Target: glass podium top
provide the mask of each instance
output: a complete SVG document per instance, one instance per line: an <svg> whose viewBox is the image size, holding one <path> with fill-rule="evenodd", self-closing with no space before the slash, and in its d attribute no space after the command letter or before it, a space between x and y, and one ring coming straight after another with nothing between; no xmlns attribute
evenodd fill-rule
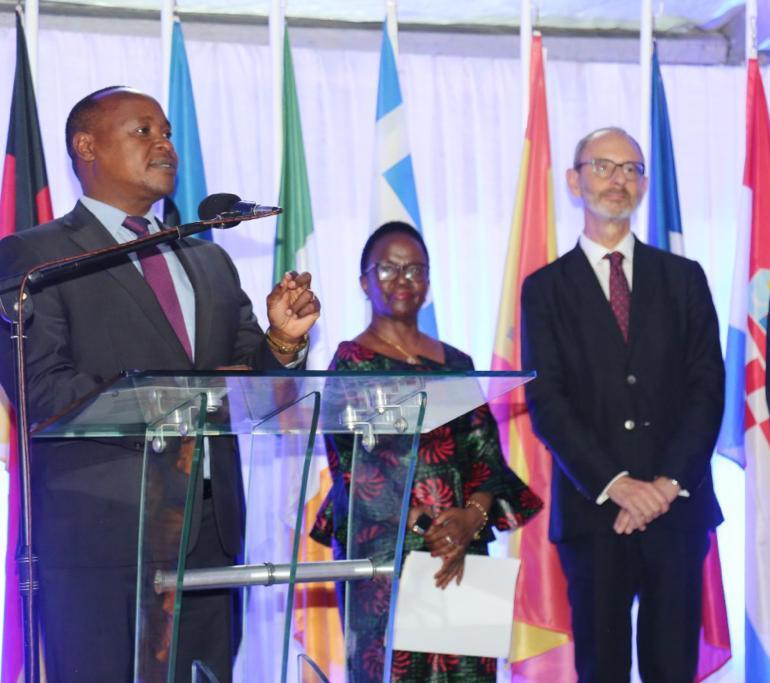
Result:
<svg viewBox="0 0 770 683"><path fill-rule="evenodd" d="M184 435L202 432L206 436L244 434L297 433L307 431L311 416L303 414L304 399L314 393L321 397L319 429L322 433L362 432L365 439L367 433L404 433L414 430L422 397L428 398L421 432L427 432L487 402L491 402L535 377L535 372L508 371L446 372L404 374L343 371L286 371L267 372L223 371L180 374L158 371L127 373L104 385L60 415L36 426L33 431L34 438L110 437L144 435L148 427L161 427ZM206 396L206 415L203 421L198 419L195 398ZM295 404L298 410L285 411Z"/></svg>

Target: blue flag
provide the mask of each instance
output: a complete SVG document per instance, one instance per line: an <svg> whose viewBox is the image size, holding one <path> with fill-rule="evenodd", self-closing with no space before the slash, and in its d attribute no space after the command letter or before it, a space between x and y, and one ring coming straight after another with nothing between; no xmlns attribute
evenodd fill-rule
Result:
<svg viewBox="0 0 770 683"><path fill-rule="evenodd" d="M389 7L384 24L381 50L375 130L374 168L374 180L372 204L372 230L389 221L401 221L414 226L422 235L422 227L413 167L406 126L406 120L397 67L397 24L394 10ZM433 302L430 294L418 316L420 330L434 338L438 336Z"/></svg>
<svg viewBox="0 0 770 683"><path fill-rule="evenodd" d="M664 87L660 69L656 45L653 45L652 66L650 173L650 193L648 241L651 245L680 255L684 253L683 238L673 146ZM717 535L712 530L708 553L704 562L702 596L704 603L709 608L702 611L697 679L701 680L724 664L731 656L730 642L725 599L721 575Z"/></svg>
<svg viewBox="0 0 770 683"><path fill-rule="evenodd" d="M198 204L207 194L204 168L199 137L195 104L181 24L177 19L173 24L168 114L172 130L173 140L179 159L176 186L172 198L178 212L179 222L186 223L198 220ZM211 240L211 235L208 231L197 236ZM167 218L167 222L174 222Z"/></svg>
<svg viewBox="0 0 770 683"><path fill-rule="evenodd" d="M674 154L665 93L657 52L657 46L654 46L652 60L651 133L650 162L649 218L648 244L680 255L684 254L683 239Z"/></svg>

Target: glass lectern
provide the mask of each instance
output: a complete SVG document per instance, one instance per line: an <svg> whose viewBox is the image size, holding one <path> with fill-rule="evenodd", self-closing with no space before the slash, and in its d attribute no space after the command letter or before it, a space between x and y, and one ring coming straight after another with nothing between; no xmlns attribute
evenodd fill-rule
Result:
<svg viewBox="0 0 770 683"><path fill-rule="evenodd" d="M283 372L269 374L212 372L180 376L161 372L127 374L37 431L34 438L100 438L139 436L145 438L140 514L135 682L149 683L174 681L180 612L186 591L243 585L243 630L236 681L295 681L298 668L319 670L303 655L296 657L292 622L294 589L297 582L336 579L358 584L368 581L377 604L349 592L345 612L347 679L355 683L360 666L374 666L377 677L389 681L394 617L405 529L419 436L487 402L493 402L533 377L534 373L506 372L442 373L400 375L353 372ZM225 568L188 569L185 565L186 551L199 523L201 496L216 453L211 440L239 438L246 507L244 565ZM348 434L355 447L348 508L347 560L322 567L298 564L298 550L304 534L304 507L313 470L323 463L313 456L315 434ZM204 660L190 675L190 680L211 680ZM379 642L378 652L358 652L358 642ZM378 439L389 439L386 460L373 448ZM371 486L387 492L372 505ZM282 652L280 666L272 667L276 651ZM378 609L378 619L371 620L372 607Z"/></svg>

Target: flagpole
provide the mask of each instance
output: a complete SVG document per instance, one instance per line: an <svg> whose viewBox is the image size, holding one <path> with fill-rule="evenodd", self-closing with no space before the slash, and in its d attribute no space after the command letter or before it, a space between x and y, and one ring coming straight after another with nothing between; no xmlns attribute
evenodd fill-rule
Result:
<svg viewBox="0 0 770 683"><path fill-rule="evenodd" d="M758 5L757 0L746 0L746 13L745 48L746 62L750 59L756 59L758 55L757 44L757 33Z"/></svg>
<svg viewBox="0 0 770 683"><path fill-rule="evenodd" d="M386 0L385 4L387 29L394 55L397 60L399 55L398 32L398 5L397 0Z"/></svg>
<svg viewBox="0 0 770 683"><path fill-rule="evenodd" d="M160 24L163 72L163 84L162 101L167 110L170 103L170 79L172 40L174 16L176 5L175 0L162 0Z"/></svg>
<svg viewBox="0 0 770 683"><path fill-rule="evenodd" d="M527 125L529 113L530 83L530 64L532 36L532 4L531 0L522 0L520 20L520 57L521 79L521 111L522 133L526 134Z"/></svg>
<svg viewBox="0 0 770 683"><path fill-rule="evenodd" d="M12 336L16 341L15 386L19 388L16 421L20 483L19 488L21 515L16 563L18 583L22 604L23 683L38 683L41 679L39 651L40 646L38 626L39 592L39 577L33 537L33 524L31 506L31 485L28 426L26 414L26 398L22 389L23 363L23 326L16 320L11 321ZM23 31L28 66L33 92L36 91L38 52L39 5L37 0L26 0ZM22 39L17 23L17 41ZM17 12L21 23L21 11L17 4Z"/></svg>
<svg viewBox="0 0 770 683"><path fill-rule="evenodd" d="M763 659L758 653L762 651L761 644L748 648L748 642L754 642L764 629L763 618L755 625L756 611L751 607L752 598L761 594L763 581L757 567L759 563L754 546L757 537L756 530L759 514L756 501L760 498L758 489L762 481L757 475L756 457L762 457L761 439L751 439L744 423L743 441L745 474L744 479L744 502L745 518L744 541L744 647L745 651L744 674L747 679L751 676L753 666ZM754 126L749 123L754 117L751 110L756 107L749 94L753 66L750 61L758 59L757 34L758 0L746 0L745 55L747 82L746 121L750 131ZM751 272L751 249L758 216L754 215L752 200L746 200L749 213L749 223L743 226L736 247L736 274L740 257L743 256L743 265L745 270L744 283L748 283ZM747 385L750 381L748 369L754 360L748 350L751 346L744 341L740 357L743 373L743 380L740 384L740 406L743 414L748 414L751 408L750 390ZM744 299L743 304L738 310L742 318L743 330L748 332L750 285L744 285L745 289L739 290ZM748 160L752 141L747 130L744 158ZM760 189L753 182L750 197ZM747 167L744 167L744 191L746 186ZM746 637L755 630L759 631L750 640ZM734 281L733 286L733 307L736 298ZM761 91L761 74L758 73ZM731 309L731 320L735 315ZM731 364L727 363L728 373ZM762 675L756 672L757 679ZM765 368L768 361L765 357Z"/></svg>
<svg viewBox="0 0 770 683"><path fill-rule="evenodd" d="M273 94L273 161L274 197L279 197L282 171L283 147L283 61L286 0L271 0L269 19L269 36L271 51L273 78L272 88Z"/></svg>
<svg viewBox="0 0 770 683"><path fill-rule="evenodd" d="M39 6L38 0L25 0L24 5L25 9L24 20L25 35L27 44L27 52L33 86L37 93L38 60Z"/></svg>
<svg viewBox="0 0 770 683"><path fill-rule="evenodd" d="M648 164L650 160L651 124L652 70L652 56L654 23L652 7L652 0L642 0L640 24L640 121L639 142L644 157ZM648 236L649 207L649 203L646 199L639 207L637 214L637 234Z"/></svg>

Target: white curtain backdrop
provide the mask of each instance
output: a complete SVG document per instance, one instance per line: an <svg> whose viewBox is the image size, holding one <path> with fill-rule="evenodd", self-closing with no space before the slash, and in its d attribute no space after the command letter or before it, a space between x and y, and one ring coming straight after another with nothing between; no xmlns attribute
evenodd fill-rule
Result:
<svg viewBox="0 0 770 683"><path fill-rule="evenodd" d="M401 45L400 68L424 231L431 258L431 278L438 325L442 339L471 353L479 370L489 368L523 136L519 102L523 86L517 59L484 55L484 36L467 54L432 53L429 36L412 52L405 40ZM322 319L332 348L360 332L368 320L358 284L358 260L367 231L380 30L291 29L317 240L325 298ZM745 138L745 67L663 65L678 171L686 254L705 266L724 332L727 325ZM268 204L274 203L270 51L266 26L208 25L189 22L184 25L209 191L227 191ZM110 84L129 84L160 98L162 86L159 22L134 19L104 19L42 15L41 20L37 99L55 215L69 211L80 194L65 152L63 129L68 110L85 94ZM606 63L548 62L546 67L559 251L572 248L582 227L580 211L569 199L562 179L577 140L590 129L618 124L636 136L640 121L639 66L614 63L609 53ZM728 521L721 539L736 656L742 658L742 474L722 461L716 475ZM273 222L264 219L214 236L232 254L259 316L264 321L264 298L271 285ZM6 139L15 57L13 13L0 16L0 121L0 144Z"/></svg>

